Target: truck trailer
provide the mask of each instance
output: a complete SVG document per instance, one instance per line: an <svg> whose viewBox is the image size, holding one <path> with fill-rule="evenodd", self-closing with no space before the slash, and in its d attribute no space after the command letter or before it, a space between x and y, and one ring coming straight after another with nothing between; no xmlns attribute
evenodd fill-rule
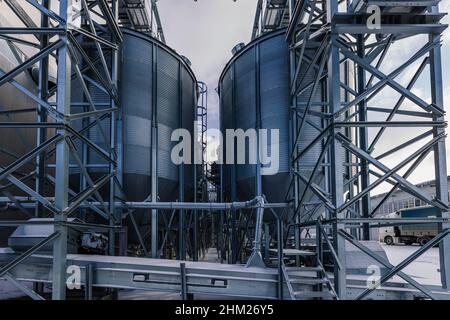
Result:
<svg viewBox="0 0 450 320"><path fill-rule="evenodd" d="M427 242L438 234L438 225L435 223L416 223L414 224L409 224L394 226L388 226L380 228L379 238L380 242L383 242L388 245L404 244L409 245L416 244L425 245ZM407 208L385 216L388 218L436 218L438 215L438 209L430 206L421 206L423 207Z"/></svg>

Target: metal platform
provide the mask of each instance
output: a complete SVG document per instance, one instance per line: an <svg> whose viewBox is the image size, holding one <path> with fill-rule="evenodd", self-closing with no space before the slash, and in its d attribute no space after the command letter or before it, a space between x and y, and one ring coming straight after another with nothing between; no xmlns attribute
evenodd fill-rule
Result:
<svg viewBox="0 0 450 320"><path fill-rule="evenodd" d="M126 27L130 28L157 38L165 43L165 39L157 6L156 1L132 0L120 0L119 5L118 19L120 25Z"/></svg>
<svg viewBox="0 0 450 320"><path fill-rule="evenodd" d="M243 265L232 265L202 262L194 262L144 258L90 255L67 255L67 266L79 266L81 270L81 285L97 287L144 290L196 294L205 294L213 296L222 296L271 299L277 299L277 292L278 274L276 269L247 267ZM46 283L52 283L52 256L46 255L33 255L9 272L19 281L30 281ZM18 256L12 253L0 254L0 266L5 264ZM88 277L90 267L93 269L92 278ZM284 296L289 297L288 290Z"/></svg>
<svg viewBox="0 0 450 320"><path fill-rule="evenodd" d="M271 299L278 299L278 270L270 268L247 267L243 265L234 265L204 262L195 262L159 259L92 255L77 255L67 255L67 266L79 266L81 273L81 286L86 287L128 289L150 291L179 293L184 298L189 294L216 297ZM36 254L30 257L7 273L19 281L30 281L44 283L52 283L52 256ZM410 299L423 298L423 294L396 276L370 295L369 299ZM289 273L294 276L292 283L287 284L284 280L283 291L283 299L290 299L289 286L297 292L314 292L310 288L315 275L304 274L306 269L301 269L302 274L298 274L291 267ZM367 288L367 275L348 275L348 299L355 297ZM3 266L18 256L10 250L0 249L0 266ZM450 292L445 292L437 286L428 286L438 299L450 299ZM309 299L318 297L301 296L301 299ZM333 282L333 275L329 272L328 276Z"/></svg>

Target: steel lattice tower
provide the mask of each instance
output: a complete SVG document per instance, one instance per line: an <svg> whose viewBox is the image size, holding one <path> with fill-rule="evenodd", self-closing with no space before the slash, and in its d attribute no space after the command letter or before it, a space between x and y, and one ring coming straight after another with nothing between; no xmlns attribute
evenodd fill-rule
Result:
<svg viewBox="0 0 450 320"><path fill-rule="evenodd" d="M53 299L64 299L66 282L67 228L73 226L110 231L109 255L117 255L116 233L121 230L122 211L114 207L121 189L117 173L120 169L120 151L117 140L120 125L119 112L120 108L117 86L117 74L118 52L122 37L119 25L133 27L150 34L165 42L155 2L152 1L151 11L146 11L144 5L137 2L96 0L27 1L23 3L13 0L8 0L4 3L15 16L12 20L14 25L0 27L0 37L6 40L13 50L20 52L20 46L31 48L35 53L7 72L0 72L0 86L11 85L17 90L17 94L23 94L36 103L37 109L20 109L15 113L36 114L36 122L1 122L0 127L5 130L15 130L19 136L25 130L35 130L38 141L37 146L25 154L19 155L8 166L1 168L1 179L9 183L1 188L5 191L12 190L5 202L20 208L30 199L36 202L36 217L54 217L55 232L46 239L12 261L1 270L1 276L5 275L27 294L36 299L42 299L39 294L28 289L8 274L10 270L44 246L53 242ZM15 77L28 70L35 64L39 65L38 92L33 92L16 81ZM82 206L91 209L104 222L97 224L84 224L68 221L68 217ZM102 176L93 178L88 171L89 166L100 164L90 163L87 152L99 154L108 170ZM81 188L75 192L69 185L69 175L74 172L74 165L80 174ZM92 90L101 90L110 96L109 104L98 104L92 95ZM100 147L92 141L89 133L97 129L102 135L104 148ZM72 96L74 84L81 87L84 101L76 101ZM8 227L31 223L27 221L3 221L0 225ZM55 67L56 83L50 87L50 76L52 63ZM21 169L28 163L35 164L33 171L24 173ZM81 120L84 126L75 130L73 123ZM100 192L109 194L107 200L100 196ZM92 205L91 201L99 201L99 206Z"/></svg>
<svg viewBox="0 0 450 320"><path fill-rule="evenodd" d="M429 290L400 271L433 245L439 243L442 287L447 288L450 282L450 245L448 217L448 195L445 142L445 108L443 98L441 54L441 38L446 26L439 23L443 16L438 9L438 1L415 1L403 4L389 1L342 1L292 0L289 4L290 20L287 31L287 40L290 44L293 106L298 105L296 101L300 93L309 87L314 92L322 82L326 88L326 104L321 116L313 112L310 103L300 110L294 106L292 115L293 131L293 149L292 164L294 212L300 230L321 222L316 232L317 238L331 236L334 249L335 288L340 298L346 298L346 241L350 242L388 268L389 272L381 278L381 284L396 274L429 296L433 296ZM432 241L395 267L366 248L359 240L369 240L369 228L388 221L374 217L376 211L398 188L438 209L441 215L433 221L439 224L440 232ZM436 198L431 198L408 180L429 154L433 154L436 183ZM411 41L418 37L427 37L425 44L404 61L399 61L399 67L389 72L383 71L392 46ZM300 149L297 142L301 139L302 127L310 118L322 116L323 130L317 132L317 138L307 147ZM298 170L302 157L316 144L322 144L323 150L310 176L303 176ZM401 129L409 133L407 141L399 143L389 148L382 145L381 140L392 128ZM370 206L370 192L383 183L390 185L389 191L381 203L375 209ZM314 63L316 78L310 82L304 82L299 75L301 65ZM323 214L311 214L303 202L303 194L309 191L313 192L319 201L313 209ZM373 105L388 89L400 96L395 104ZM429 83L429 100L426 94L417 95L413 89L421 74ZM381 24L375 28L368 23L374 8L379 10ZM324 170L327 180L324 186L315 185L314 178L319 170ZM406 70L414 70L406 86L396 78ZM349 84L346 74L349 67L354 66L354 85ZM401 158L393 167L382 162L393 155ZM399 225L408 223L407 219L399 219L392 223ZM415 133L413 128L424 128L425 133ZM366 296L373 289L367 289L358 298ZM314 51L314 56L306 55L307 50ZM303 193L298 192L299 185L305 187ZM418 223L425 223L428 219L416 219ZM296 235L299 246L299 231Z"/></svg>

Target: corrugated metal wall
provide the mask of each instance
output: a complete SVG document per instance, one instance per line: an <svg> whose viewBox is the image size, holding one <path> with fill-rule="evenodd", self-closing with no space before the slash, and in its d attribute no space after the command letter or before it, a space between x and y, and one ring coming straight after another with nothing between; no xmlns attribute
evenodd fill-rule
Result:
<svg viewBox="0 0 450 320"><path fill-rule="evenodd" d="M244 130L257 127L258 108L260 111L261 129L278 129L280 138L278 144L268 145L270 155L274 146L279 147L279 173L274 176L262 176L262 192L270 202L283 202L289 183L289 140L290 101L289 52L287 44L284 38L284 30L264 35L242 49L228 64L223 73L220 81L221 89L221 127L225 136L225 129L236 129L240 128ZM236 165L236 189L239 200L248 200L256 195L256 165ZM232 165L224 165L224 186L226 197L230 197L232 186ZM302 143L307 144L310 139L307 134ZM248 162L248 149L245 156ZM235 73L234 80L230 74Z"/></svg>
<svg viewBox="0 0 450 320"><path fill-rule="evenodd" d="M197 83L195 77L190 69L179 55L165 45L150 37L128 29L123 29L124 39L121 47L119 71L119 89L122 117L123 152L122 156L123 170L123 188L129 201L142 201L149 200L152 190L152 125L153 113L155 109L157 131L156 157L157 165L157 197L159 201L172 201L179 200L179 167L172 162L171 157L172 148L178 143L171 141L171 135L174 130L180 128L188 129L193 138L193 124L196 111L196 93ZM184 187L185 201L193 201L193 192L194 166L187 164L184 168ZM89 138L107 152L108 148L99 129L94 127L89 133ZM109 102L109 96L91 85L92 98L96 102ZM145 214L145 210L136 210L136 220L141 226L149 224L150 215ZM93 152L89 152L90 163L101 164L106 164L105 160ZM76 85L73 94L73 100L82 101L82 93ZM109 137L109 118L102 121L102 129ZM89 169L93 176L107 172L107 168ZM72 181L78 185L78 171L72 170Z"/></svg>

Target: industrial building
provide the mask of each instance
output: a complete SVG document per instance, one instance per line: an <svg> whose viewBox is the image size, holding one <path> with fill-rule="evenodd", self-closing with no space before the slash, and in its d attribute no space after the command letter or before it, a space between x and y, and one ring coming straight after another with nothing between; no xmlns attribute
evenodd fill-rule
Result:
<svg viewBox="0 0 450 320"><path fill-rule="evenodd" d="M400 189L390 193L382 193L375 196L371 197L371 203L375 217L387 217L392 215L392 214L406 209L423 208L427 208L427 203L420 199L415 197ZM425 193L431 198L435 198L435 188L436 180L427 181L417 184L415 186ZM373 240L380 239L379 228L372 228L371 233L371 239ZM450 177L447 177L447 181L449 181ZM448 193L450 196L450 191Z"/></svg>
<svg viewBox="0 0 450 320"><path fill-rule="evenodd" d="M375 212L375 216L383 216L397 211L406 208L413 208L427 205L424 201L411 195L406 192L402 190L397 190L391 194L388 201L381 201L389 194L383 193L371 197L371 203L373 207ZM436 196L435 191L435 187L436 181L432 180L430 181L426 181L416 185L416 187L424 191L430 198L434 198ZM450 177L447 177L447 181L449 181Z"/></svg>
<svg viewBox="0 0 450 320"><path fill-rule="evenodd" d="M395 1L385 0L255 0L256 11L250 43L237 45L218 80L220 131L276 130L278 140L268 145L262 135L255 134L255 153L248 142L242 156L234 145L222 142L223 160L211 163L206 158L208 126L208 95L217 93L195 76L190 60L168 46L156 0L4 0L0 5L0 298L11 298L24 295L36 300L119 298L125 290L172 293L183 299L209 297L286 300L450 299L450 230L446 147L446 127L441 42L447 27L442 21L445 15L439 8L440 0ZM371 241L371 231L385 225L435 224L439 231L436 236L394 266L378 241ZM432 218L386 218L377 214L400 196L437 209L438 215ZM405 268L438 245L439 282L431 284L405 272ZM183 155L185 162L175 163L173 156L179 142L172 138L176 129L195 138L186 144L195 151ZM409 180L431 158L432 168L427 167L432 184L417 186ZM260 150L271 156L277 155L277 173L266 174L269 165ZM416 45L404 55L391 54L411 41ZM367 285L373 266L382 272L373 285ZM383 185L391 191L373 198L374 190ZM415 91L416 83L426 83L428 92Z"/></svg>

